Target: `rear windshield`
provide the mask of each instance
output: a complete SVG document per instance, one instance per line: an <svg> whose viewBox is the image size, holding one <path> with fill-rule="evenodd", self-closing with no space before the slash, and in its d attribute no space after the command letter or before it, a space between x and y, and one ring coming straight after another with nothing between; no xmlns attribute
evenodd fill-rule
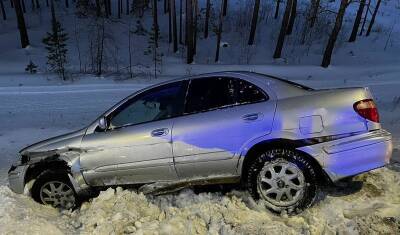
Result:
<svg viewBox="0 0 400 235"><path fill-rule="evenodd" d="M271 79L271 78L291 85L304 90L310 91L314 90L314 89L304 85L300 84L299 84L295 82L280 78L273 76L257 73L257 75L263 76L263 77Z"/></svg>

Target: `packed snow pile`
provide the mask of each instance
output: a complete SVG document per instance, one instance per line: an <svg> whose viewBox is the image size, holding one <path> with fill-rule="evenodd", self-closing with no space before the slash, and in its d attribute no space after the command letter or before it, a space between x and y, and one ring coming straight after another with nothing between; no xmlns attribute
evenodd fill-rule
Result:
<svg viewBox="0 0 400 235"><path fill-rule="evenodd" d="M316 205L297 216L281 216L275 215L265 209L262 205L255 202L244 192L233 191L223 195L219 193L204 193L196 194L189 190L185 190L177 194L152 197L119 188L106 190L97 197L83 204L79 210L59 212L55 209L37 204L28 197L14 194L5 186L0 187L0 233L40 233L44 231L54 234L70 233L97 234L122 234L126 233L145 234L297 234L357 234L376 233L395 234L400 232L400 173L396 170L384 168L356 177L354 181L341 188L328 188L323 190Z"/></svg>

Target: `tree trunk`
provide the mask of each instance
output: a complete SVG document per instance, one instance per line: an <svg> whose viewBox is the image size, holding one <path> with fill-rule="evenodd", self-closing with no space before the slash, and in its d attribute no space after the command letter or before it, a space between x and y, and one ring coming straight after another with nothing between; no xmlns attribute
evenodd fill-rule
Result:
<svg viewBox="0 0 400 235"><path fill-rule="evenodd" d="M106 16L108 17L112 15L111 4L111 0L105 0L105 2Z"/></svg>
<svg viewBox="0 0 400 235"><path fill-rule="evenodd" d="M367 20L370 7L371 0L368 0L367 8L366 12L364 16L363 23L361 27L361 29L359 35L360 36L363 34L365 25L366 24L366 20Z"/></svg>
<svg viewBox="0 0 400 235"><path fill-rule="evenodd" d="M293 29L296 16L297 12L297 0L293 0L292 8L291 10L290 17L287 30L286 34L289 35L292 33Z"/></svg>
<svg viewBox="0 0 400 235"><path fill-rule="evenodd" d="M132 36L131 29L131 22L133 21L129 20L129 24L127 25L129 25L128 34L128 41L129 45L128 43L129 59L129 70L130 78L133 78L132 65L132 54L131 37ZM127 0L127 7L128 9L129 1L129 0Z"/></svg>
<svg viewBox="0 0 400 235"><path fill-rule="evenodd" d="M57 25L56 21L57 23L55 12L54 4L54 0L51 0L50 4L51 18L51 22L52 26L53 34L57 34ZM57 35L56 36L57 38Z"/></svg>
<svg viewBox="0 0 400 235"><path fill-rule="evenodd" d="M96 16L99 17L100 17L101 13L101 9L100 0L96 0Z"/></svg>
<svg viewBox="0 0 400 235"><path fill-rule="evenodd" d="M46 6L49 7L49 0L46 0Z"/></svg>
<svg viewBox="0 0 400 235"><path fill-rule="evenodd" d="M104 51L104 47L105 31L105 19L103 18L101 19L102 23L101 27L100 43L98 43L97 61L97 76L101 76L102 72L103 55ZM99 31L98 33L100 33Z"/></svg>
<svg viewBox="0 0 400 235"><path fill-rule="evenodd" d="M313 0L312 4L313 4L311 12L310 21L310 28L313 28L315 24L316 20L317 19L320 5L320 0Z"/></svg>
<svg viewBox="0 0 400 235"><path fill-rule="evenodd" d="M170 5L171 3L170 9L171 15L172 13L172 17L173 41L173 51L175 54L178 50L178 45L177 28L177 22L176 11L176 7L175 0L170 0Z"/></svg>
<svg viewBox="0 0 400 235"><path fill-rule="evenodd" d="M184 0L185 2L185 34L184 45L187 45L188 33L188 21L187 17L188 1L190 0Z"/></svg>
<svg viewBox="0 0 400 235"><path fill-rule="evenodd" d="M129 0L126 0L126 15L129 15L130 11L130 7Z"/></svg>
<svg viewBox="0 0 400 235"><path fill-rule="evenodd" d="M217 31L217 42L216 49L215 62L217 62L219 61L220 47L222 34L223 20L223 10L226 4L226 3L224 2L228 0L222 0L220 14L219 21L219 25Z"/></svg>
<svg viewBox="0 0 400 235"><path fill-rule="evenodd" d="M252 19L251 24L250 34L248 42L248 45L253 45L254 41L257 24L258 20L259 8L260 4L260 0L255 0L253 11Z"/></svg>
<svg viewBox="0 0 400 235"><path fill-rule="evenodd" d="M75 14L74 19L74 33L76 44L76 48L78 53L79 67L80 68L79 71L81 73L83 72L82 65L82 60L79 39L79 34L77 26L77 18L75 17L77 17Z"/></svg>
<svg viewBox="0 0 400 235"><path fill-rule="evenodd" d="M338 14L337 14L334 27L328 41L328 43L326 47L321 65L321 66L325 68L329 66L331 61L331 58L335 43L337 39L337 37L341 29L343 20L348 3L348 0L341 0L341 2Z"/></svg>
<svg viewBox="0 0 400 235"><path fill-rule="evenodd" d="M36 8L39 9L40 7L40 5L39 0L36 0Z"/></svg>
<svg viewBox="0 0 400 235"><path fill-rule="evenodd" d="M285 11L282 21L281 27L275 50L273 57L274 58L280 58L281 56L282 51L285 38L287 31L290 18L291 10L292 10L293 0L287 0Z"/></svg>
<svg viewBox="0 0 400 235"><path fill-rule="evenodd" d="M365 5L365 0L360 0L359 8L358 9L354 23L353 27L349 40L349 42L354 42L356 40L357 34L361 20L362 14L363 14L363 10Z"/></svg>
<svg viewBox="0 0 400 235"><path fill-rule="evenodd" d="M21 0L21 2L23 13L27 13L26 12L25 0Z"/></svg>
<svg viewBox="0 0 400 235"><path fill-rule="evenodd" d="M172 16L171 11L168 11L168 39L169 43L172 43ZM168 2L166 3L170 4L170 1L168 0ZM169 8L168 5L167 8Z"/></svg>
<svg viewBox="0 0 400 235"><path fill-rule="evenodd" d="M198 4L198 0L193 0L194 2L194 17L193 30L194 28L193 37L193 52L195 56L197 52L197 35L198 17L199 11Z"/></svg>
<svg viewBox="0 0 400 235"><path fill-rule="evenodd" d="M183 2L184 1L180 0L180 15L179 19L180 23L179 34L179 43L182 44L183 44L183 37L182 39L183 33L183 29L182 31L183 27Z"/></svg>
<svg viewBox="0 0 400 235"><path fill-rule="evenodd" d="M3 20L7 20L7 18L4 6L3 0L0 0L0 5L3 17Z"/></svg>
<svg viewBox="0 0 400 235"><path fill-rule="evenodd" d="M153 0L153 17L154 33L154 40L155 48L158 48L158 40L159 36L158 34L159 32L158 17L157 0Z"/></svg>
<svg viewBox="0 0 400 235"><path fill-rule="evenodd" d="M207 0L206 5L205 23L204 36L205 40L206 39L208 38L209 26L209 22L210 14L211 4L210 0Z"/></svg>
<svg viewBox="0 0 400 235"><path fill-rule="evenodd" d="M367 31L366 36L370 36L369 35L372 29L373 25L375 21L375 18L377 14L381 1L382 0L377 0L377 4L374 10L369 26Z"/></svg>
<svg viewBox="0 0 400 235"><path fill-rule="evenodd" d="M228 2L228 0L223 0L224 5L223 6L223 16L226 16L227 12Z"/></svg>
<svg viewBox="0 0 400 235"><path fill-rule="evenodd" d="M11 8L14 8L14 5L13 0L10 0L10 4Z"/></svg>
<svg viewBox="0 0 400 235"><path fill-rule="evenodd" d="M69 8L69 0L65 0L65 4L66 8Z"/></svg>
<svg viewBox="0 0 400 235"><path fill-rule="evenodd" d="M167 14L168 12L168 5L167 7L168 3L168 0L164 0L164 14Z"/></svg>
<svg viewBox="0 0 400 235"><path fill-rule="evenodd" d="M186 38L187 50L187 64L191 64L193 61L194 56L193 49L193 8L192 1L194 0L185 0L187 1L186 8L186 34L187 40Z"/></svg>
<svg viewBox="0 0 400 235"><path fill-rule="evenodd" d="M278 18L280 5L281 0L277 0L276 3L276 5L274 17L276 20Z"/></svg>
<svg viewBox="0 0 400 235"><path fill-rule="evenodd" d="M29 44L29 40L27 31L25 23L24 16L22 10L21 5L19 0L13 0L13 2L16 14L17 19L18 27L20 34L21 47L24 48L26 48Z"/></svg>
<svg viewBox="0 0 400 235"><path fill-rule="evenodd" d="M118 10L117 8L118 13L118 17L120 20L121 16L121 0L118 0Z"/></svg>

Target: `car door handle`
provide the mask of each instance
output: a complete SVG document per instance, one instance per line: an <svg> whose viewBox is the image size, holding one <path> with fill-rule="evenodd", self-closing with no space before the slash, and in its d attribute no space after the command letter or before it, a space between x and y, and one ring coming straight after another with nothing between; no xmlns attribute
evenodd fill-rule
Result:
<svg viewBox="0 0 400 235"><path fill-rule="evenodd" d="M161 129L156 129L151 132L151 136L156 137L164 136L168 134L169 133L169 129L167 128L159 128Z"/></svg>
<svg viewBox="0 0 400 235"><path fill-rule="evenodd" d="M242 117L243 120L248 121L254 121L258 119L259 119L260 114L258 113L254 113L250 114L247 114Z"/></svg>

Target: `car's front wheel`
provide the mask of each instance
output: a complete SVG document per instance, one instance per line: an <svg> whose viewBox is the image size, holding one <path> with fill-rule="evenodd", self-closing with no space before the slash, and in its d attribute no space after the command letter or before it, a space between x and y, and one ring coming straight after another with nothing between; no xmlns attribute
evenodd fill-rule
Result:
<svg viewBox="0 0 400 235"><path fill-rule="evenodd" d="M46 205L50 205L57 208L64 209L70 209L75 207L77 203L77 199L76 194L66 174L54 172L55 171L46 171L39 176L34 183L31 190L31 194L33 199L38 202Z"/></svg>
<svg viewBox="0 0 400 235"><path fill-rule="evenodd" d="M284 211L289 214L298 214L313 203L319 189L316 178L316 174L311 164L299 153L295 151L282 149L273 149L260 154L257 159L251 163L247 172L247 184L249 192L254 198L263 200L267 208L275 212L280 213Z"/></svg>

